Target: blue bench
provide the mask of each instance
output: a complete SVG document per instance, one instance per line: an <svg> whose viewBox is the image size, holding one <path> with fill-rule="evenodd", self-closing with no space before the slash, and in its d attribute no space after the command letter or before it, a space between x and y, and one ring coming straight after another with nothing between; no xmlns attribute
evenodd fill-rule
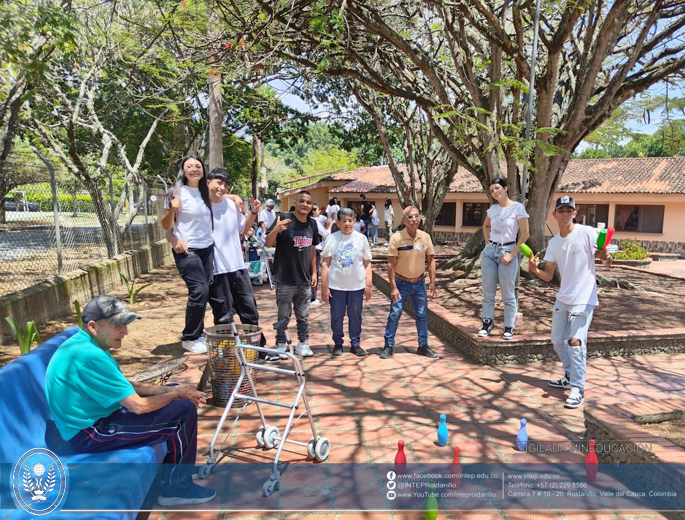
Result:
<svg viewBox="0 0 685 520"><path fill-rule="evenodd" d="M12 500L11 489L7 489L7 480L12 468L25 452L33 448L47 448L58 456L69 472L69 485L66 499L62 505L62 510L97 510L97 513L80 514L74 513L72 517L96 517L100 519L128 518L133 520L155 480L166 452L166 443L94 454L85 454L74 451L68 443L62 440L53 420L45 395L45 373L50 359L61 344L77 332L79 328L73 327L53 337L28 353L0 369L0 464L11 469L3 471L2 491L0 495L0 518L27 518L28 514L23 509L17 509Z"/></svg>

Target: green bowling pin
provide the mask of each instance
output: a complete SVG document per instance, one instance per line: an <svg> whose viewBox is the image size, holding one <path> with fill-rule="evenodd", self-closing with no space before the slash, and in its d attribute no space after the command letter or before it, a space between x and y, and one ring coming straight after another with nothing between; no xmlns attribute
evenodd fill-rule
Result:
<svg viewBox="0 0 685 520"><path fill-rule="evenodd" d="M436 520L438 516L439 507L438 503L437 498L436 488L434 484L431 484L429 494L424 506L424 520Z"/></svg>

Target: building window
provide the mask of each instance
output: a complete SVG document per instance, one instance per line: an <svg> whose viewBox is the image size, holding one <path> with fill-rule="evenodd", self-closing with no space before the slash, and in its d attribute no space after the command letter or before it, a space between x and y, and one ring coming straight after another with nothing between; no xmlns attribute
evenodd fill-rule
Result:
<svg viewBox="0 0 685 520"><path fill-rule="evenodd" d="M643 233L663 233L664 205L616 205L615 223L614 227L619 231Z"/></svg>
<svg viewBox="0 0 685 520"><path fill-rule="evenodd" d="M439 213L436 217L434 224L437 225L454 227L456 224L456 202L448 202L443 204Z"/></svg>
<svg viewBox="0 0 685 520"><path fill-rule="evenodd" d="M462 226L465 227L471 226L476 227L482 226L486 217L486 213L489 207L489 203L471 203L465 202L463 205L463 211Z"/></svg>
<svg viewBox="0 0 685 520"><path fill-rule="evenodd" d="M609 204L579 204L576 206L577 212L576 222L593 227L596 227L598 223L604 223L606 228L609 226L608 222Z"/></svg>

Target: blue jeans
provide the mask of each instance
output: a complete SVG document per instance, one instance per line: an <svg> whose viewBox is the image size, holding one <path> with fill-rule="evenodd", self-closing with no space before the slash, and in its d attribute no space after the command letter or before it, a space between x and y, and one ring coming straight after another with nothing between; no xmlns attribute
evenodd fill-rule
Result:
<svg viewBox="0 0 685 520"><path fill-rule="evenodd" d="M331 297L330 301L332 338L335 345L342 346L344 337L343 328L343 320L346 313L348 317L348 327L351 346L360 346L360 339L362 327L362 313L364 289L353 291L346 291L330 289Z"/></svg>
<svg viewBox="0 0 685 520"><path fill-rule="evenodd" d="M555 350L561 362L565 373L569 375L570 385L584 391L586 373L587 343L587 337L595 306L582 304L578 305L568 305L556 300L554 307L552 323L551 338ZM579 339L582 345L576 346L570 345L570 339Z"/></svg>
<svg viewBox="0 0 685 520"><path fill-rule="evenodd" d="M390 312L388 317L384 339L384 345L390 347L394 347L396 332L406 299L411 298L414 310L419 346L423 346L428 345L427 306L427 294L425 280L413 283L403 281L396 278L396 286L400 294L400 299L396 302L391 301Z"/></svg>
<svg viewBox="0 0 685 520"><path fill-rule="evenodd" d="M378 235L379 224L372 224L372 241L373 245L377 245Z"/></svg>
<svg viewBox="0 0 685 520"><path fill-rule="evenodd" d="M518 255L508 264L502 264L501 260L506 253L513 251L516 245L504 246L488 243L483 250L481 258L482 288L483 292L482 309L482 318L494 320L495 299L498 281L500 285L504 307L504 327L515 328L517 305L515 290L516 275L519 269Z"/></svg>
<svg viewBox="0 0 685 520"><path fill-rule="evenodd" d="M364 224L365 229L364 234L367 238L369 237L370 227L370 219L367 219L363 218L361 219Z"/></svg>

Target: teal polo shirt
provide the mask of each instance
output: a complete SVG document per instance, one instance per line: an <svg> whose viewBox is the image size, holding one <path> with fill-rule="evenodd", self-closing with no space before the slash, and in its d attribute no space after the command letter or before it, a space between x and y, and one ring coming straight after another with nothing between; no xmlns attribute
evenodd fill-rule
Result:
<svg viewBox="0 0 685 520"><path fill-rule="evenodd" d="M56 351L49 363L46 373L45 385L47 400L57 427L63 439L68 441L80 431L91 426L100 419L108 416L122 407L119 401L135 393L132 385L123 375L118 364L108 351L103 350L89 334L81 330L62 344Z"/></svg>

